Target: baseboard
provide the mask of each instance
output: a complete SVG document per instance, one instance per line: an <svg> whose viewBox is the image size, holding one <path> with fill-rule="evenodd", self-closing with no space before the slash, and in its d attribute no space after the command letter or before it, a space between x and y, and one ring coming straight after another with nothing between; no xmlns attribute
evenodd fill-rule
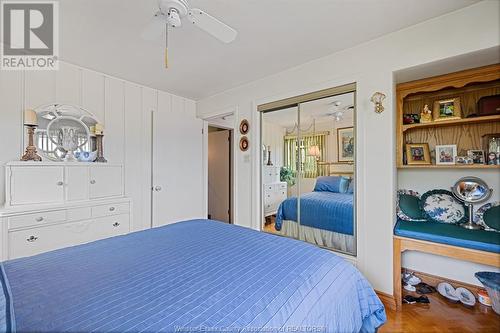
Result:
<svg viewBox="0 0 500 333"><path fill-rule="evenodd" d="M379 291L375 290L375 291L377 295L380 299L386 308L396 311L396 300L393 295L390 295L386 293Z"/></svg>
<svg viewBox="0 0 500 333"><path fill-rule="evenodd" d="M474 285L442 277L422 272L417 271L410 269L402 267L401 271L412 272L418 277L425 283L431 286L436 287L441 282L446 281L452 285L456 288L461 287L465 288L469 290L477 297L478 291L483 288L479 286Z"/></svg>

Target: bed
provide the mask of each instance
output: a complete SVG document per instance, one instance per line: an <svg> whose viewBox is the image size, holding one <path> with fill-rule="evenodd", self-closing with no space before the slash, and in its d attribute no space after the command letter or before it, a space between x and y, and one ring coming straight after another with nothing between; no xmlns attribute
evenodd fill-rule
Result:
<svg viewBox="0 0 500 333"><path fill-rule="evenodd" d="M0 331L22 332L26 331L49 332L162 332L182 331L227 332L262 330L271 332L283 330L329 332L373 332L386 321L384 307L369 284L356 268L331 252L303 242L209 220L192 220L28 257L5 262L0 265L2 289L0 300Z"/></svg>
<svg viewBox="0 0 500 333"><path fill-rule="evenodd" d="M302 194L300 198L294 197L288 198L281 203L276 214L275 229L281 234L289 237L296 238L321 246L333 248L344 252L355 253L353 190L353 183L349 178L338 176L324 176L318 178L313 192ZM300 229L298 223L298 208L300 204Z"/></svg>

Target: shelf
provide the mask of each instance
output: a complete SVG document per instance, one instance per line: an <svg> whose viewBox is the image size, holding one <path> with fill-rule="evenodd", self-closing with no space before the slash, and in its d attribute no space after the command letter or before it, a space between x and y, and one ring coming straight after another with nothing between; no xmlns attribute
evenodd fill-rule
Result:
<svg viewBox="0 0 500 333"><path fill-rule="evenodd" d="M461 119L444 121L435 121L428 123L424 123L412 124L402 125L402 131L404 132L411 129L422 128L439 127L459 125L467 125L471 124L480 123L500 121L500 115L493 115L491 116L487 116Z"/></svg>
<svg viewBox="0 0 500 333"><path fill-rule="evenodd" d="M471 165L400 165L396 167L399 169L494 169L500 169L500 165L490 165L475 164Z"/></svg>

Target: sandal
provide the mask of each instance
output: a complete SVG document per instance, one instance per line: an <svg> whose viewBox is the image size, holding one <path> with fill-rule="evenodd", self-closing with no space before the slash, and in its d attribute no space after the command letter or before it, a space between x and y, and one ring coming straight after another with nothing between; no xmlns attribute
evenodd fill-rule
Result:
<svg viewBox="0 0 500 333"><path fill-rule="evenodd" d="M416 292L419 294L428 294L436 292L436 289L433 287L427 284L422 282L415 286L416 288Z"/></svg>
<svg viewBox="0 0 500 333"><path fill-rule="evenodd" d="M428 298L426 296L414 297L410 295L406 295L403 300L405 303L410 304L420 303L423 304L429 304L430 302Z"/></svg>

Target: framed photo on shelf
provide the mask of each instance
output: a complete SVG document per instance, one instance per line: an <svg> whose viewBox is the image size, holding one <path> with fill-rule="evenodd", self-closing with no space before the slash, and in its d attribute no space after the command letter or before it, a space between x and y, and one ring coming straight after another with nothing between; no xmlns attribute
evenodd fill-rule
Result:
<svg viewBox="0 0 500 333"><path fill-rule="evenodd" d="M348 127L344 128L337 128L338 160L339 163L349 163L354 161L354 131L353 127Z"/></svg>
<svg viewBox="0 0 500 333"><path fill-rule="evenodd" d="M433 117L433 121L441 121L461 119L461 111L460 98L458 97L456 98L436 101L434 102Z"/></svg>
<svg viewBox="0 0 500 333"><path fill-rule="evenodd" d="M485 164L485 158L484 151L482 150L469 150L468 149L467 154L473 161L473 164Z"/></svg>
<svg viewBox="0 0 500 333"><path fill-rule="evenodd" d="M435 149L436 151L436 164L439 165L452 165L456 164L455 162L457 154L457 146L455 145L436 145Z"/></svg>
<svg viewBox="0 0 500 333"><path fill-rule="evenodd" d="M406 157L408 165L430 165L431 163L429 147L428 143L420 143L416 144L406 144Z"/></svg>

